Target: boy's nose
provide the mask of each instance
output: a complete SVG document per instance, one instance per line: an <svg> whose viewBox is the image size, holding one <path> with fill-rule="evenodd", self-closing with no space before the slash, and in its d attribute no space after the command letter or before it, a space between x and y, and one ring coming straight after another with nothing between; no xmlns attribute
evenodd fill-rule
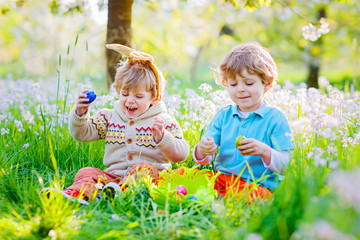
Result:
<svg viewBox="0 0 360 240"><path fill-rule="evenodd" d="M132 102L131 103L135 102L135 98L130 96L128 98L128 102Z"/></svg>
<svg viewBox="0 0 360 240"><path fill-rule="evenodd" d="M238 86L237 91L240 92L244 92L245 90L244 85L242 84L238 84Z"/></svg>

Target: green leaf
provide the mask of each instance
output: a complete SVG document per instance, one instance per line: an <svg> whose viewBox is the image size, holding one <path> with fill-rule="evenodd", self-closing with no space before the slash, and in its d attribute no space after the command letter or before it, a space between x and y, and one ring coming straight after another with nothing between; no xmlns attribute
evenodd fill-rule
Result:
<svg viewBox="0 0 360 240"><path fill-rule="evenodd" d="M78 41L78 34L76 37L74 46L76 46Z"/></svg>

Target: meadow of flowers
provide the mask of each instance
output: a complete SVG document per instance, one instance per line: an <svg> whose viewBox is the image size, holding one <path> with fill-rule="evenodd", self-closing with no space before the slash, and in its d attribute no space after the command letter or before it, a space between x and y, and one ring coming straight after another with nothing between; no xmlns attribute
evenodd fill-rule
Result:
<svg viewBox="0 0 360 240"><path fill-rule="evenodd" d="M104 168L102 162L104 145L102 141L87 143L76 142L68 133L67 124L69 112L79 92L85 89L94 89L90 81L79 84L68 81L61 81L57 78L51 79L14 79L9 75L0 80L0 127L1 131L0 192L0 239L175 239L284 239L360 239L360 124L360 92L354 91L344 92L330 85L324 77L319 78L320 89L308 89L304 86L295 86L288 80L281 88L278 84L266 94L266 101L282 110L289 120L296 146L280 187L275 191L273 200L257 200L250 204L243 200L217 199L207 204L192 204L173 210L158 211L145 185L140 182L131 187L129 191L111 201L101 200L84 207L61 198L47 199L38 194L41 188L51 186L63 188L71 183L76 173L82 167L89 166ZM186 89L176 94L166 94L164 98L168 111L176 117L183 127L184 134L192 149L201 137L203 131L218 109L232 103L224 90L214 90L206 83L195 89ZM112 90L108 95L99 96L91 106L91 114L104 107L110 107L117 96ZM191 167L195 165L190 154L184 162L174 164L174 169L182 166Z"/></svg>

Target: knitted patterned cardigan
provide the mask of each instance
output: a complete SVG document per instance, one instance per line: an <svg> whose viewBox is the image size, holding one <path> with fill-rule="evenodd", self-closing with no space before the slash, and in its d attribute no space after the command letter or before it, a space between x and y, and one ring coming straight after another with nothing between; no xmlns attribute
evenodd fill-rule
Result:
<svg viewBox="0 0 360 240"><path fill-rule="evenodd" d="M183 137L182 131L177 121L172 116L168 114L164 103L161 101L152 106L144 113L136 118L131 119L127 118L118 101L114 102L114 109L102 109L94 116L90 117L89 112L80 117L75 112L75 108L71 109L69 120L69 130L72 137L77 140L85 142L105 139L105 150L103 164L108 167L105 171L119 175L126 176L129 169L136 164L140 162L147 162L153 164L157 169L162 170L171 168L171 162L177 162L185 160L189 153L189 148L188 144ZM161 141L157 144L154 140L151 128L154 122L153 117L157 116L163 119L165 123L165 132Z"/></svg>

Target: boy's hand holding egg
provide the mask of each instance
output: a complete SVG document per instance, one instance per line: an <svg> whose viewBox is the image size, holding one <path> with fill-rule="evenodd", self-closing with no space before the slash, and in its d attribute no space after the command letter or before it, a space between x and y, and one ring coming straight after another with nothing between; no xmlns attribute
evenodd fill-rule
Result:
<svg viewBox="0 0 360 240"><path fill-rule="evenodd" d="M96 98L97 97L95 92L93 91L83 91L78 97L78 98L75 105L75 113L79 116L81 117L82 116L86 113L90 105Z"/></svg>
<svg viewBox="0 0 360 240"><path fill-rule="evenodd" d="M89 99L89 101L85 103L91 103L95 100L97 96L95 92L93 91L86 91L85 94L86 94L88 99Z"/></svg>
<svg viewBox="0 0 360 240"><path fill-rule="evenodd" d="M241 155L254 156L261 156L266 163L270 165L271 153L271 147L270 147L264 143L252 138L247 138L241 135L236 138L235 145L238 150L239 150ZM240 143L244 140L247 140L242 144Z"/></svg>
<svg viewBox="0 0 360 240"><path fill-rule="evenodd" d="M240 135L236 138L235 143L236 148L238 148L241 144L240 143L241 141L246 139L246 137L241 135Z"/></svg>

